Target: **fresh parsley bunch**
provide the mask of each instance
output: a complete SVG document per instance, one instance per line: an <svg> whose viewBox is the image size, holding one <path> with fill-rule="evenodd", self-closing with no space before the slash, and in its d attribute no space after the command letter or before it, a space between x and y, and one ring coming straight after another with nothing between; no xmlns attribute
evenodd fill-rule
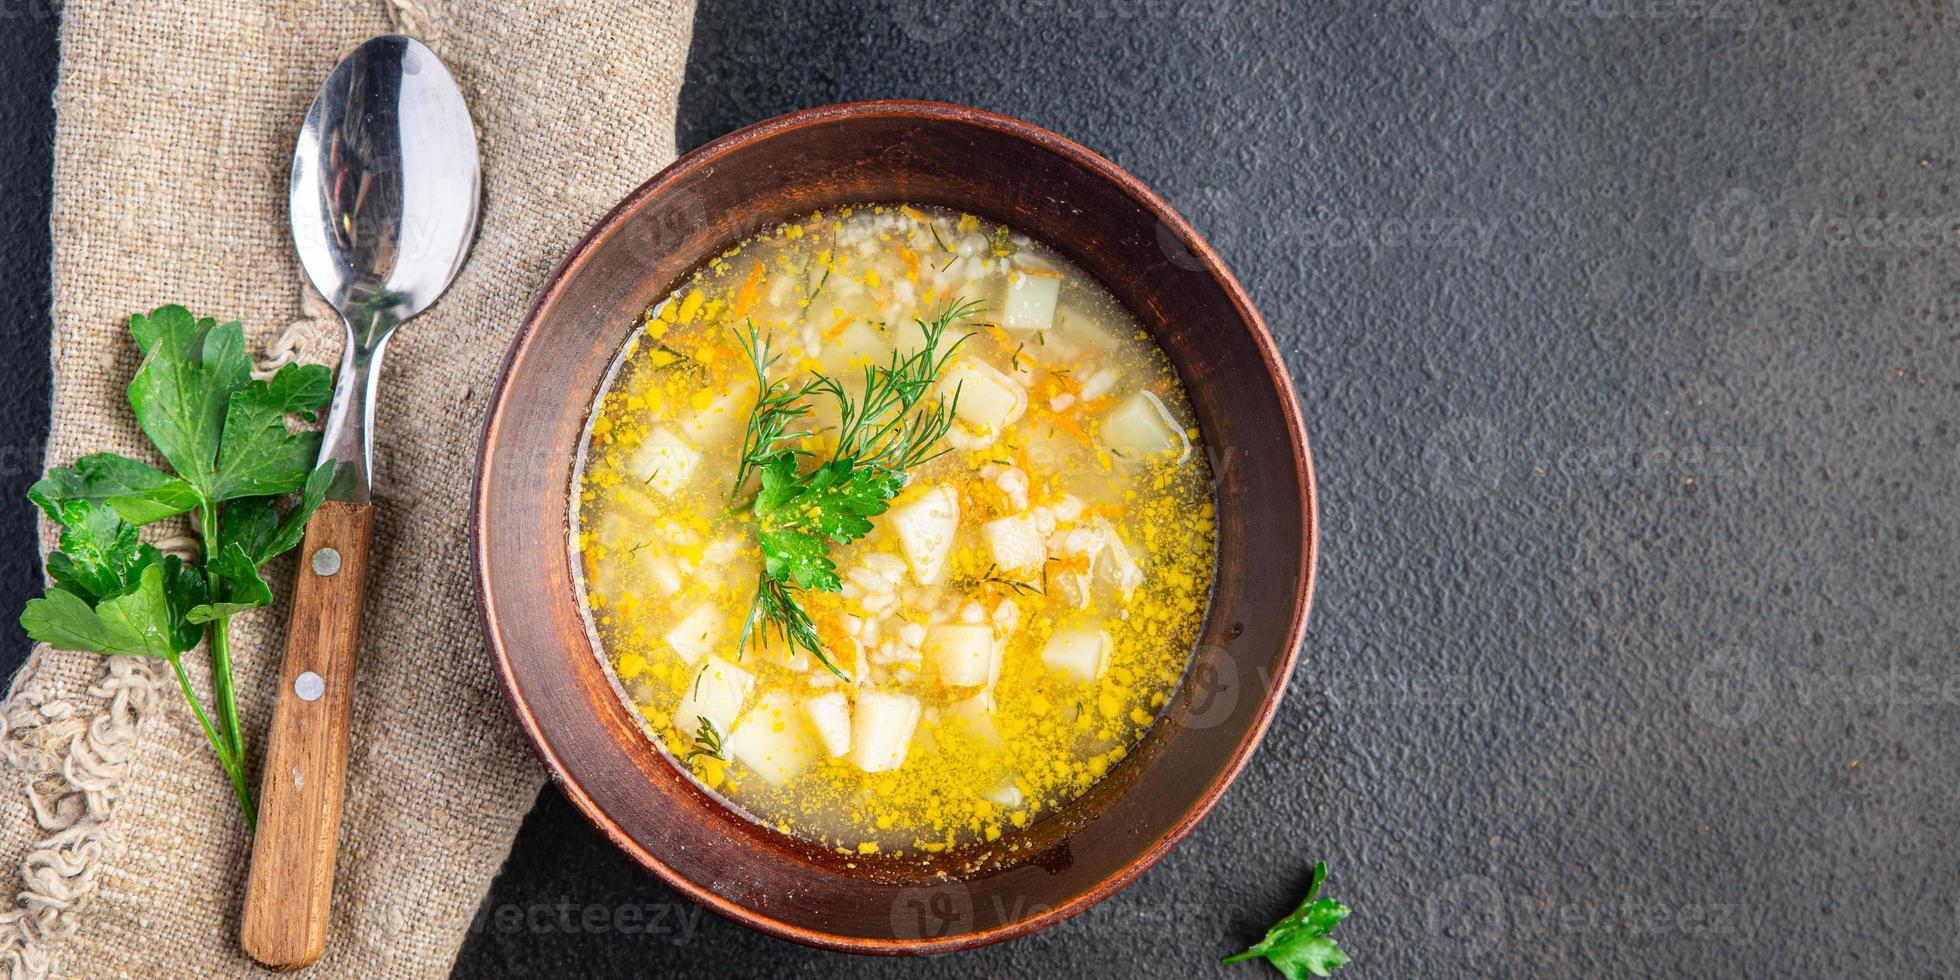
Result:
<svg viewBox="0 0 1960 980"><path fill-rule="evenodd" d="M1351 912L1346 905L1331 899L1317 899L1317 894L1327 875L1325 863L1316 862L1310 886L1305 898L1296 910L1271 927L1261 941L1242 952L1222 959L1224 965L1262 957L1290 980L1305 980L1307 976L1328 977L1331 971L1349 963L1349 957L1328 933Z"/></svg>
<svg viewBox="0 0 1960 980"><path fill-rule="evenodd" d="M130 331L144 357L128 389L129 402L141 428L173 473L110 452L83 456L70 467L55 468L28 490L29 499L60 527L59 548L45 562L51 583L42 598L29 601L19 619L29 636L61 649L159 658L169 663L229 779L248 825L255 825L255 808L247 785L228 640L229 617L273 601L259 566L300 543L307 520L325 498L334 464L314 466L321 436L287 429L288 414L312 421L331 398L331 370L323 366L287 364L268 380L253 380L242 325L198 318L174 304L130 319ZM140 540L137 526L190 512L202 539L202 558L189 562ZM180 657L209 635L216 724L191 686ZM293 490L302 491L298 504L282 514L276 498Z"/></svg>

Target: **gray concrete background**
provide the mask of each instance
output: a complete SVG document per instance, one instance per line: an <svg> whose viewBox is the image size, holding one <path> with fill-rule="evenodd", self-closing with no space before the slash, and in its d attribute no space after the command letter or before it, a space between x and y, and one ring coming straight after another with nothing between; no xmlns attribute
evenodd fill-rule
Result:
<svg viewBox="0 0 1960 980"><path fill-rule="evenodd" d="M966 102L1028 118L1098 149L1154 186L1219 246L1274 326L1299 385L1322 483L1323 555L1314 617L1294 687L1253 765L1197 834L1135 886L1067 924L1001 947L929 960L868 960L824 954L768 939L700 912L616 854L553 790L542 795L457 967L457 976L1263 976L1266 967L1213 965L1293 906L1316 857L1333 866L1328 891L1355 909L1338 934L1355 959L1345 977L1960 975L1955 736L1960 727L1953 593L1960 411L1960 200L1954 196L1960 39L1945 3L1769 4L1760 0L1470 0L1371 5L1245 0L704 1L681 112L684 147L785 110L844 99L902 95ZM53 23L21 17L0 43L16 70L0 83L0 175L10 354L0 360L0 445L33 448L45 426L46 141ZM0 565L9 607L36 585L31 568ZM17 543L30 539L23 503L0 511ZM10 500L32 475L0 464Z"/></svg>

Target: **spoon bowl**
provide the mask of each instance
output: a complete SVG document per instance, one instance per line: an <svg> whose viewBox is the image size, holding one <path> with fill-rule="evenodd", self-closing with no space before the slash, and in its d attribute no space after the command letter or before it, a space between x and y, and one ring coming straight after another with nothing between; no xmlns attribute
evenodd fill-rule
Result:
<svg viewBox="0 0 1960 980"><path fill-rule="evenodd" d="M421 41L390 34L363 43L331 72L306 116L296 146L289 188L289 206L293 237L304 271L314 286L352 324L384 324L383 332L427 308L446 290L465 260L476 227L481 169L473 126L460 89L435 55Z"/></svg>
<svg viewBox="0 0 1960 980"><path fill-rule="evenodd" d="M297 141L289 188L289 212L294 242L305 275L347 323L347 338L331 411L323 432L322 458L341 462L329 498L366 503L370 498L370 426L383 346L397 325L425 310L448 288L466 259L476 228L480 196L480 166L474 128L460 90L440 60L420 40L385 34L363 43L333 69L308 111Z"/></svg>

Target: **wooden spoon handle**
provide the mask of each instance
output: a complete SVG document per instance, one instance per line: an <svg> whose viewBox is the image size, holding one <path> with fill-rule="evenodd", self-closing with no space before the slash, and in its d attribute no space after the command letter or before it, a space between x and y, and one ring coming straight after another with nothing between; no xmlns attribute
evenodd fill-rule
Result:
<svg viewBox="0 0 1960 980"><path fill-rule="evenodd" d="M241 945L254 960L274 970L295 970L313 963L324 950L348 757L350 723L372 519L372 505L327 501L313 514L302 545L284 660L264 760L258 818L241 927Z"/></svg>

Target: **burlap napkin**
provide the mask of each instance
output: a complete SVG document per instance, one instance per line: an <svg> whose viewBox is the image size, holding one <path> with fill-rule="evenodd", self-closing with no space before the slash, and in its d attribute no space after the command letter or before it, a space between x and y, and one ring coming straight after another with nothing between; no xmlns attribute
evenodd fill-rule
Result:
<svg viewBox="0 0 1960 980"><path fill-rule="evenodd" d="M479 130L485 183L480 239L459 281L432 311L404 327L389 349L376 443L378 521L330 942L316 973L337 976L443 975L544 776L506 710L482 649L467 562L468 493L484 400L532 293L577 237L615 201L672 159L675 111L692 21L692 0L587 0L519 6L468 0L309 2L190 0L150 3L68 0L62 22L54 182L54 404L48 461L63 464L90 450L145 454L123 393L138 358L125 329L127 315L170 302L245 324L264 367L288 358L337 363L339 322L304 291L286 231L285 180L299 120L325 73L352 45L379 32L409 32L430 43L460 82ZM166 667L146 662L37 649L0 712L0 758L12 804L0 809L0 868L19 868L18 894L0 904L0 951L16 975L207 977L252 972L236 946L237 919L249 848L234 801ZM284 603L234 623L245 728L260 749L286 617ZM276 591L290 596L291 557L274 565Z"/></svg>

